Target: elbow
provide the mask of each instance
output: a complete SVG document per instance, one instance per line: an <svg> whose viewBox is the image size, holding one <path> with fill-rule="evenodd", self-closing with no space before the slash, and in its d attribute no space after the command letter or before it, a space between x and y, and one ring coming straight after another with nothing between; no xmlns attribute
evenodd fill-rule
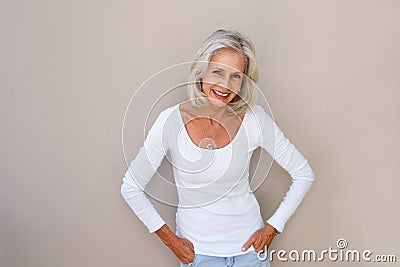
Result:
<svg viewBox="0 0 400 267"><path fill-rule="evenodd" d="M315 175L307 161L303 166L295 171L291 172L290 174L293 180L303 180L312 183L315 181Z"/></svg>
<svg viewBox="0 0 400 267"><path fill-rule="evenodd" d="M307 163L306 175L305 175L309 181L314 182L315 180L315 174L311 168L311 166Z"/></svg>
<svg viewBox="0 0 400 267"><path fill-rule="evenodd" d="M124 181L121 185L120 189L120 193L122 197L126 200L127 200L128 196L128 190L127 185Z"/></svg>
<svg viewBox="0 0 400 267"><path fill-rule="evenodd" d="M120 188L120 192L122 196L125 200L128 200L133 197L140 194L144 193L144 190L134 182L129 180L125 177L124 177Z"/></svg>
<svg viewBox="0 0 400 267"><path fill-rule="evenodd" d="M307 175L304 176L304 180L306 180L310 182L311 183L313 183L315 180L315 175L311 168L309 168L309 170L307 174Z"/></svg>
<svg viewBox="0 0 400 267"><path fill-rule="evenodd" d="M313 182L315 181L315 176L316 178L315 174L312 169L310 165L308 163L309 173L309 178L310 176L309 180Z"/></svg>
<svg viewBox="0 0 400 267"><path fill-rule="evenodd" d="M305 168L305 174L306 180L310 181L312 184L315 180L315 174L312 169L309 163L308 162L309 161L305 161L308 163L306 163Z"/></svg>

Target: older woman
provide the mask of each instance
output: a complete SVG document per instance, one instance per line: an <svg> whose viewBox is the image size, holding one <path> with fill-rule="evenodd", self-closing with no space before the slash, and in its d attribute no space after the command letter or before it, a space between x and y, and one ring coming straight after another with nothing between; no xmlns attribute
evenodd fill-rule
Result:
<svg viewBox="0 0 400 267"><path fill-rule="evenodd" d="M121 192L125 200L151 233L155 232L166 246L172 250L183 266L270 266L269 257L259 257L258 253L266 253L268 247L276 234L282 232L285 224L295 211L314 181L314 175L307 161L291 142L286 138L280 129L260 105L255 104L256 92L254 84L259 79L253 44L246 37L235 31L217 30L205 40L195 56L191 69L191 82L188 86L188 100L163 110L156 119L136 157L131 163L122 183ZM259 205L249 185L249 164L253 151L258 147L263 147L290 175L293 182L277 210L264 224ZM171 231L144 193L144 188L154 174L169 150L171 156L175 181L179 198L176 216L176 232Z"/></svg>

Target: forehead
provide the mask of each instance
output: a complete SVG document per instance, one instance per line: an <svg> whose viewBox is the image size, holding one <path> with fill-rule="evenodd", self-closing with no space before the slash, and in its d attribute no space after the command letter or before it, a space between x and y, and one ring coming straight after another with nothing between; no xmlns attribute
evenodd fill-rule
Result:
<svg viewBox="0 0 400 267"><path fill-rule="evenodd" d="M210 66L212 67L216 67L232 72L241 71L239 72L244 72L245 68L245 59L242 53L231 49L222 49L218 51L210 58Z"/></svg>

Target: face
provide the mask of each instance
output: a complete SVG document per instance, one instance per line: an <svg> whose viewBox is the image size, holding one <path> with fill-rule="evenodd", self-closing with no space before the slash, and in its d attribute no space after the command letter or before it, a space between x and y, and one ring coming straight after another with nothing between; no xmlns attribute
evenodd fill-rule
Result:
<svg viewBox="0 0 400 267"><path fill-rule="evenodd" d="M240 89L244 77L245 61L244 56L240 53L230 49L222 49L212 56L209 63L208 68L202 77L203 84L202 89L203 91L212 103L219 106L228 104L236 95Z"/></svg>

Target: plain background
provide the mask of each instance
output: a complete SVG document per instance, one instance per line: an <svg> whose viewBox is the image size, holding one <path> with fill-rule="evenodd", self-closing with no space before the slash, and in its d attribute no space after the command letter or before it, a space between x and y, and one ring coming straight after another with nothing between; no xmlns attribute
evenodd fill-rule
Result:
<svg viewBox="0 0 400 267"><path fill-rule="evenodd" d="M0 107L1 111L0 188L0 266L14 267L31 266L49 267L54 266L179 266L176 258L155 236L150 234L125 203L120 193L121 179L127 168L122 150L121 138L124 113L132 95L147 78L166 67L191 60L202 40L218 27L240 30L255 43L261 78L259 84L269 101L277 124L309 161L316 175L316 181L304 201L287 224L284 232L273 241L272 249L313 249L318 251L336 247L337 238L346 238L349 249L370 249L376 254L396 254L399 259L399 199L400 100L400 1L395 0L205 1L0 1ZM290 177L279 165L273 164L269 177L257 193L265 218L272 214L288 188ZM320 263L296 263L299 266L396 266L392 264L326 262ZM137 122L137 129L131 132L138 140L129 148L127 159L132 160L142 141L143 125ZM174 227L174 207L154 201L161 215ZM273 261L273 266L286 266L291 263Z"/></svg>

